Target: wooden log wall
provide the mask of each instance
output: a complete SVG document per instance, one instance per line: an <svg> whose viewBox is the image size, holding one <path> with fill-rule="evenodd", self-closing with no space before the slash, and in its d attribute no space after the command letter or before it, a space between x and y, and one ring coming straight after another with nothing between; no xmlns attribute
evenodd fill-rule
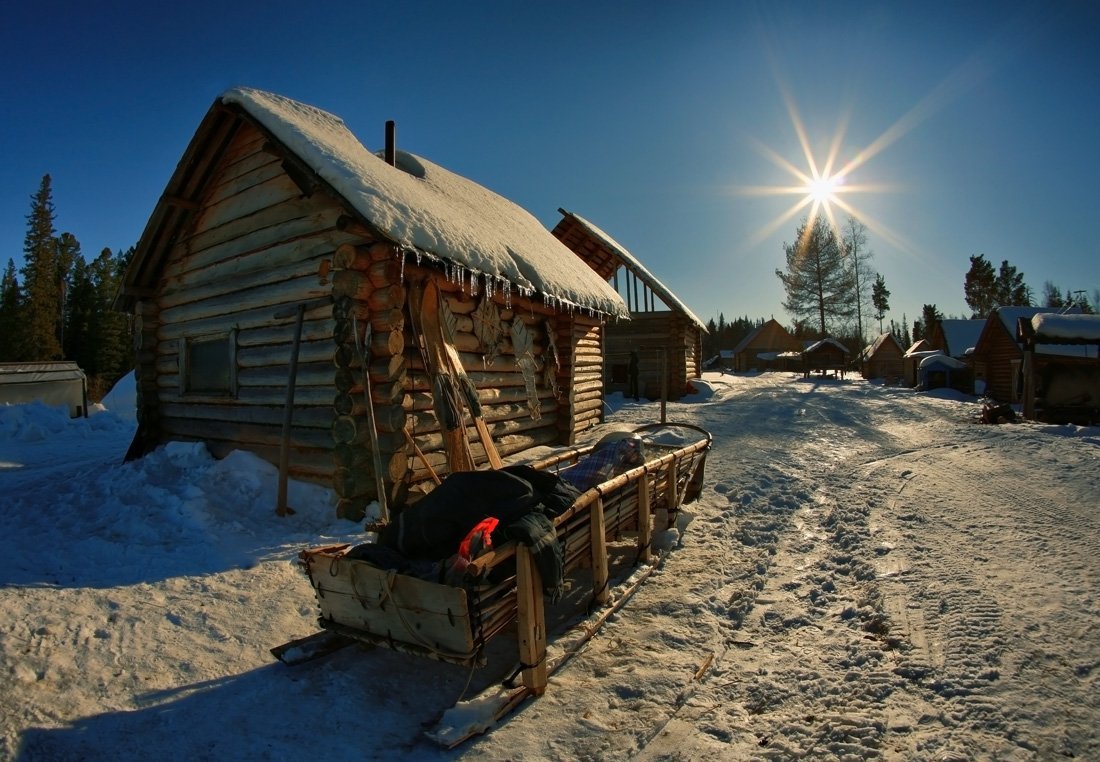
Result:
<svg viewBox="0 0 1100 762"><path fill-rule="evenodd" d="M204 440L215 455L223 455L234 449L245 449L278 464L298 304L310 305L303 317L289 444L289 475L326 484L334 477L332 429L334 414L332 339L334 325L329 268L336 248L355 237L337 227L341 208L321 191L307 197L284 171L281 157L270 152L261 133L247 124L240 129L213 174L190 221L170 249L154 298L139 305L142 327L138 357L143 421L153 427L157 440ZM235 394L194 394L185 391L180 377L181 353L190 339L231 336L234 361Z"/></svg>
<svg viewBox="0 0 1100 762"><path fill-rule="evenodd" d="M633 314L631 320L612 323L607 326L607 363L605 369L605 380L609 390L626 391L626 383L613 384L612 379L612 365L628 363L630 350L639 351L639 386L641 394L655 397L660 394L662 387L662 368L666 375L668 392L671 399L677 399L682 396L690 379L701 376L701 331L695 323L679 312L666 311Z"/></svg>
<svg viewBox="0 0 1100 762"><path fill-rule="evenodd" d="M335 252L334 292L336 380L335 452L343 468L371 468L372 455L365 448L369 433L364 381L354 342L356 326L362 340L369 320L371 331L369 374L373 408L382 445L384 479L389 499L398 505L414 501L434 487L434 480L449 473L443 436L434 408L430 375L426 369L420 342L407 318L408 283L433 278L455 321L454 343L463 368L477 390L480 406L496 449L504 457L533 447L572 441L576 416L585 429L602 407L599 320L560 314L540 303L513 294L508 300L500 292L491 297L500 319L500 337L495 360L474 331L474 314L486 294L472 294L468 285L449 281L442 271L403 260L390 244L369 242L365 237L356 245L344 245ZM532 340L531 350L537 365L533 400L512 344L510 325L519 319ZM373 498L373 478L337 479L342 511L353 514ZM467 435L478 467L484 467L489 459L468 416ZM559 359L550 371L555 383L549 383L546 366L554 362L550 334ZM578 379L573 357L583 358ZM582 325L574 341L574 321Z"/></svg>
<svg viewBox="0 0 1100 762"><path fill-rule="evenodd" d="M604 356L602 327L597 319L577 314L569 327L567 342L559 342L559 348L563 345L568 348L568 364L564 371L565 384L563 388L568 390L569 416L562 423L562 442L566 445L576 443L578 434L604 421Z"/></svg>

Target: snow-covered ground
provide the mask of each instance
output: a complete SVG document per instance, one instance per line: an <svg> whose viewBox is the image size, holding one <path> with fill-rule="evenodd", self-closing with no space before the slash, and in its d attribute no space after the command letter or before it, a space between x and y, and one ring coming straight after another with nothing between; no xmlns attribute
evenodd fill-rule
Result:
<svg viewBox="0 0 1100 762"><path fill-rule="evenodd" d="M979 426L977 403L970 398L782 374L736 376L707 373L694 397L668 406L668 418L702 426L715 434L702 499L687 507L680 543L618 613L553 677L546 696L526 703L488 734L447 752L424 737L445 709L511 668L515 651L503 646L473 677L464 669L383 651L349 649L295 668L273 661L269 647L316 631L313 590L295 564L301 547L359 539L361 527L333 519L332 495L319 487L291 483L292 517L275 516L276 474L270 466L242 452L216 462L198 445L171 445L134 464L120 463L135 427L124 385L90 419L69 420L62 412L36 405L0 408L0 760L232 759L684 759L811 758L1000 759L1100 758L1100 478L1100 429L1030 424ZM614 399L613 423L650 422L658 405Z"/></svg>

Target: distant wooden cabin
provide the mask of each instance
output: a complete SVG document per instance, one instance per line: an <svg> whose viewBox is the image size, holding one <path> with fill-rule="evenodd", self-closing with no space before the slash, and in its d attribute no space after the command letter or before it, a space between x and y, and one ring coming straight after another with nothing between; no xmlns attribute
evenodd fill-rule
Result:
<svg viewBox="0 0 1100 762"><path fill-rule="evenodd" d="M526 211L486 189L388 143L383 157L365 149L339 118L310 106L253 89L233 89L216 99L193 137L149 220L124 280L117 306L133 312L138 322L136 375L139 428L131 454L138 455L170 440L202 441L219 458L234 449L252 451L297 478L331 484L340 498L339 515L356 519L379 493L377 474L391 506L429 490L434 479L454 470L452 450L467 441L471 465L484 466L490 454L468 413L450 417L427 369L420 315L433 314L477 392L492 448L504 456L537 446L569 443L603 418L603 323L610 317L628 317L624 301ZM366 370L357 346L365 340ZM418 313L417 297L433 311Z"/></svg>
<svg viewBox="0 0 1100 762"><path fill-rule="evenodd" d="M1017 336L1024 348L1023 373L1023 414L1026 418L1055 423L1073 423L1079 425L1095 425L1100 423L1100 315L1039 313L1029 318L1018 319Z"/></svg>
<svg viewBox="0 0 1100 762"><path fill-rule="evenodd" d="M850 362L850 351L836 339L827 337L812 344L802 352L804 377L808 377L813 373L818 373L823 376L830 372L835 376L843 379Z"/></svg>
<svg viewBox="0 0 1100 762"><path fill-rule="evenodd" d="M976 345L985 324L985 320L944 319L935 322L928 333L927 340L930 349L942 351L944 354L959 360L965 360Z"/></svg>
<svg viewBox="0 0 1100 762"><path fill-rule="evenodd" d="M903 356L903 383L909 387L915 387L918 383L918 371L921 360L930 355L941 351L931 349L930 343L925 339L919 339L911 344Z"/></svg>
<svg viewBox="0 0 1100 762"><path fill-rule="evenodd" d="M1030 320L1037 314L1058 312L1052 308L1030 307L1001 307L993 310L986 321L972 354L972 367L976 393L987 395L1001 403L1017 403L1022 400L1023 382L1022 368L1023 360L1023 346L1017 335L1017 324L1020 319ZM1071 312L1080 312L1074 307Z"/></svg>
<svg viewBox="0 0 1100 762"><path fill-rule="evenodd" d="M735 371L742 372L753 370L765 370L786 369L786 364L780 356L785 353L797 353L803 349L802 343L788 332L783 326L774 319L769 319L744 337L733 350L733 367Z"/></svg>
<svg viewBox="0 0 1100 762"><path fill-rule="evenodd" d="M883 333L864 349L861 356L861 374L865 379L882 378L888 383L895 383L903 377L903 351L900 345L891 333Z"/></svg>
<svg viewBox="0 0 1100 762"><path fill-rule="evenodd" d="M88 417L87 376L77 363L69 361L44 361L19 363L0 363L0 404L23 404L37 401L50 406L63 406L68 410L70 417Z"/></svg>
<svg viewBox="0 0 1100 762"><path fill-rule="evenodd" d="M605 383L607 391L628 391L630 350L638 350L639 392L652 399L660 397L665 389L670 399L678 399L688 392L688 382L702 374L702 337L706 332L705 326L678 297L642 265L633 255L606 233L579 215L559 209L563 216L552 232L602 279L608 282L624 299L630 311L630 321L610 322L605 327Z"/></svg>

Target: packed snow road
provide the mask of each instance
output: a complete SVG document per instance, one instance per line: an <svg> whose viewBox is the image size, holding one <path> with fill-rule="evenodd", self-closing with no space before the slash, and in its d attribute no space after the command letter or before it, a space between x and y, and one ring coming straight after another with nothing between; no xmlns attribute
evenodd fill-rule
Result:
<svg viewBox="0 0 1100 762"><path fill-rule="evenodd" d="M137 760L154 748L163 759L291 759L323 753L328 760L397 759L585 760L902 759L906 760L1100 758L1100 609L1100 429L1019 424L979 425L977 402L847 380L706 374L696 395L668 406L668 419L705 427L714 435L702 497L683 511L678 542L647 581L552 678L545 696L524 704L489 733L447 752L424 737L447 708L510 671L517 651L508 633L492 641L489 667L478 672L383 650L348 649L294 669L272 661L270 647L316 631L317 601L294 560L304 546L360 541L362 527L335 518L329 489L291 483L292 517L274 517L276 469L245 452L215 462L200 444L174 444L130 464L119 463L134 426L105 416L73 421L45 410L0 407L0 723L0 760ZM611 423L653 423L659 404L625 402L614 396ZM569 637L551 637L550 648L560 654ZM580 582L570 596L585 602L589 591Z"/></svg>
<svg viewBox="0 0 1100 762"><path fill-rule="evenodd" d="M1100 706L1096 697L1100 487L1096 478L1100 441L1097 430L1032 425L980 426L977 403L850 381L818 380L789 376L708 376L714 395L700 404L671 405L668 415L706 427L715 434L705 498L689 508L696 514L684 533L683 544L583 656L553 680L548 695L469 750L471 755L516 753L515 758L658 759L882 757L924 759L1095 757L1099 752ZM652 413L644 407L620 409L617 420Z"/></svg>

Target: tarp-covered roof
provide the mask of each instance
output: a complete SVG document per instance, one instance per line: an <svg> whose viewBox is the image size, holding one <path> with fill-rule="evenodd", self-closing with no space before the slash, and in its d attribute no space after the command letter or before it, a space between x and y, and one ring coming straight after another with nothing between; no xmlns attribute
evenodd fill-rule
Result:
<svg viewBox="0 0 1100 762"><path fill-rule="evenodd" d="M560 213L575 220L588 234L601 243L620 259L623 265L633 272L672 309L680 311L706 333L706 326L669 288L662 283L650 272L624 247L604 231L580 215L560 208Z"/></svg>
<svg viewBox="0 0 1100 762"><path fill-rule="evenodd" d="M86 375L76 362L63 361L51 362L4 363L0 365L0 384L6 385L15 384L25 384L86 379Z"/></svg>

